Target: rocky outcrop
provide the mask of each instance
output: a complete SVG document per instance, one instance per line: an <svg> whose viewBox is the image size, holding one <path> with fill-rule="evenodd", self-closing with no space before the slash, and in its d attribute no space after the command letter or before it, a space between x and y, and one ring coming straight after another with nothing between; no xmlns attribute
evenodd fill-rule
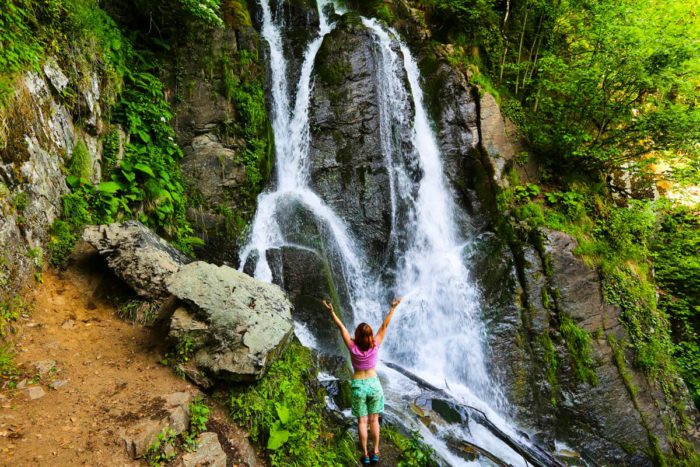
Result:
<svg viewBox="0 0 700 467"><path fill-rule="evenodd" d="M63 171L67 161L71 159L76 142L84 141L90 160L90 171L93 180L99 180L101 144L99 138L102 129L100 105L100 81L95 70L81 70L85 79L71 91L76 94L77 104L66 103L63 92L72 83L54 59L49 58L39 71L26 72L15 81L12 96L0 111L0 302L9 300L35 271L40 270L43 264L42 246L47 239L49 228L61 211L61 196L68 192ZM85 102L85 108L77 108L81 102Z"/></svg>
<svg viewBox="0 0 700 467"><path fill-rule="evenodd" d="M180 460L176 464L177 467L197 467L201 466L216 467L226 467L227 463L227 457L219 442L217 434L212 432L204 432L199 435L195 441L197 447L195 451L184 454Z"/></svg>
<svg viewBox="0 0 700 467"><path fill-rule="evenodd" d="M253 124L245 120L245 112L233 94L250 92L251 82L262 88L263 68L259 53L259 35L252 26L246 2L242 0L233 0L221 6L226 25L222 28L203 27L199 22L187 23L187 31L174 46L171 69L167 71L166 81L171 82L174 92L170 95L173 108L173 126L185 156L180 163L188 194L188 207L186 214L198 237L203 238L205 245L195 248L198 258L220 264L237 265L241 229L254 213L255 192L250 181L253 177L246 169L248 142L255 137L261 139L256 144L272 145L262 127L263 135L253 135L246 133ZM260 169L263 180L267 177L268 167Z"/></svg>
<svg viewBox="0 0 700 467"><path fill-rule="evenodd" d="M168 291L186 304L188 310L179 310L173 317L169 337L176 341L187 340L193 353L196 368L207 377L231 381L251 381L261 378L275 357L283 351L292 335L291 304L279 287L259 281L226 266L219 267L203 262L194 262L183 267L168 280Z"/></svg>
<svg viewBox="0 0 700 467"><path fill-rule="evenodd" d="M490 273L477 274L486 293L485 313L490 330L489 336L493 370L501 379L509 399L524 420L541 431L537 436L546 443L563 441L580 450L584 457L599 462L652 465L650 439L656 439L661 451L668 452L668 431L663 419L673 416L663 394L649 384L644 375L624 363L633 359L629 349L614 347L629 338L619 319L620 309L605 302L598 274L573 253L579 244L569 234L542 228L537 236L515 250L517 260L512 259L513 250L494 238L480 255L484 264L476 263L477 272L489 267ZM579 370L581 356L572 351L562 324L571 323L590 337L590 378L582 379ZM631 397L632 386L638 393Z"/></svg>
<svg viewBox="0 0 700 467"><path fill-rule="evenodd" d="M136 459L143 457L151 446L158 440L158 435L167 429L175 435L185 432L189 428L190 420L190 403L194 400L195 394L188 392L177 392L156 399L148 409L149 416L139 419L129 427L121 431L120 435L126 451L131 458ZM124 419L128 419L134 416L132 413L122 415Z"/></svg>
<svg viewBox="0 0 700 467"><path fill-rule="evenodd" d="M188 262L187 257L170 245L163 239L139 222L135 221L128 221L121 223L87 227L83 233L82 240L96 249L99 254L105 258L109 267L136 292L141 296L148 299L165 299L170 295L166 287L166 282L171 275L179 270L182 265Z"/></svg>
<svg viewBox="0 0 700 467"><path fill-rule="evenodd" d="M313 91L310 113L311 143L309 168L312 188L342 217L370 257L380 261L386 252L391 223L389 181L381 145L375 53L372 36L367 29L346 18L325 39L316 58L317 79Z"/></svg>
<svg viewBox="0 0 700 467"><path fill-rule="evenodd" d="M513 144L513 138L506 134L505 123L498 105L494 97L489 93L484 93L480 100L480 112L481 144L490 159L493 170L493 180L502 188L507 188L509 183L505 175L506 170L512 162L515 156L515 148Z"/></svg>

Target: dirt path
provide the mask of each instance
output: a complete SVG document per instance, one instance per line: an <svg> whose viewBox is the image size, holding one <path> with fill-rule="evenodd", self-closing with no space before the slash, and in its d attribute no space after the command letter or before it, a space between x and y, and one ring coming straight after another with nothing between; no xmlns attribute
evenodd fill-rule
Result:
<svg viewBox="0 0 700 467"><path fill-rule="evenodd" d="M21 366L27 387L41 387L46 395L31 401L24 389L0 389L0 466L139 465L127 457L118 433L129 418L147 410L149 402L165 394L193 389L191 385L176 376L172 370L159 364L161 353L160 345L152 330L127 323L117 316L114 300L105 291L110 289L112 280L90 270L72 271L59 274L48 270L43 277L45 283L36 287L33 294L34 310L16 338L17 363ZM47 360L55 361L54 369L49 362L45 366L46 373L37 381L35 363ZM65 380L65 385L53 390L50 384Z"/></svg>

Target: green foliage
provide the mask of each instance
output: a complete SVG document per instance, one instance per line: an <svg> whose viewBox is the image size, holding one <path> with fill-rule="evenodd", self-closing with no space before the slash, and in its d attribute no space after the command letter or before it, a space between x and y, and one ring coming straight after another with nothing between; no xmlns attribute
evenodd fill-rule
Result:
<svg viewBox="0 0 700 467"><path fill-rule="evenodd" d="M116 165L120 142L119 139L119 134L116 129L112 129L103 139L103 148L101 161L103 174L110 174L114 169Z"/></svg>
<svg viewBox="0 0 700 467"><path fill-rule="evenodd" d="M23 314L31 312L31 308L20 295L16 295L8 301L4 301L0 300L0 338L7 336L7 334L13 330L13 323Z"/></svg>
<svg viewBox="0 0 700 467"><path fill-rule="evenodd" d="M110 175L110 182L103 182L98 189L105 198L100 204L105 223L119 217L133 216L173 241L176 246L185 251L190 251L192 229L185 217L185 199L178 162L183 153L174 141L174 132L168 123L172 117L169 106L164 97L162 83L153 75L147 72L132 71L127 74L125 87L114 113L114 118L125 127L131 138L125 149L125 154L118 169L114 169Z"/></svg>
<svg viewBox="0 0 700 467"><path fill-rule="evenodd" d="M207 430L207 423L209 419L210 409L203 401L201 397L197 397L189 404L190 418L190 425L189 434L192 438Z"/></svg>
<svg viewBox="0 0 700 467"><path fill-rule="evenodd" d="M223 22L219 14L221 0L178 0L183 10L198 18L203 21L203 22L213 26L223 26Z"/></svg>
<svg viewBox="0 0 700 467"><path fill-rule="evenodd" d="M16 378L20 373L14 360L15 354L9 342L4 344L0 344L0 381L11 380Z"/></svg>
<svg viewBox="0 0 700 467"><path fill-rule="evenodd" d="M30 0L5 0L0 11L0 106L1 109L13 93L13 75L18 72L30 68L37 67L43 51L33 32L34 22Z"/></svg>
<svg viewBox="0 0 700 467"><path fill-rule="evenodd" d="M195 343L189 335L183 335L177 342L173 350L166 353L164 357L160 362L160 364L172 366L178 375L184 378L185 374L183 367L192 357L195 351Z"/></svg>
<svg viewBox="0 0 700 467"><path fill-rule="evenodd" d="M62 197L62 218L54 221L49 231L49 241L47 247L49 254L49 263L55 267L62 266L75 245L80 236L85 225L91 223L93 218L90 211L89 194L88 190L81 188Z"/></svg>
<svg viewBox="0 0 700 467"><path fill-rule="evenodd" d="M168 427L158 434L156 441L149 447L144 457L145 460L150 467L159 467L173 460L176 456L176 452L174 448L177 441L177 434L172 429Z"/></svg>
<svg viewBox="0 0 700 467"><path fill-rule="evenodd" d="M230 405L232 418L246 427L252 440L266 446L272 466L283 465L297 466L318 465L354 465L355 461L352 449L348 449L348 445L352 445L352 439L348 433L334 433L325 426L322 414L324 407L323 390L315 384L315 367L310 351L297 343L292 343L282 356L271 367L266 375L258 382L248 387L235 388L231 394Z"/></svg>
<svg viewBox="0 0 700 467"><path fill-rule="evenodd" d="M513 198L516 203L527 201L540 195L541 191L540 187L535 184L529 183L524 186L520 185L513 188Z"/></svg>
<svg viewBox="0 0 700 467"><path fill-rule="evenodd" d="M700 407L700 293L700 222L697 215L697 208L677 207L663 211L659 228L652 242L655 278L663 292L659 299L659 308L663 310L671 322L675 344L674 354L679 370L685 381L697 406Z"/></svg>
<svg viewBox="0 0 700 467"><path fill-rule="evenodd" d="M397 467L434 467L438 465L435 459L435 451L423 441L418 432L412 432L408 438L390 427L382 427L382 435L398 447L401 451L401 455Z"/></svg>
<svg viewBox="0 0 700 467"><path fill-rule="evenodd" d="M154 303L137 299L133 299L119 305L117 313L120 318L130 322L146 325L150 324L156 319L158 310L158 305Z"/></svg>
<svg viewBox="0 0 700 467"><path fill-rule="evenodd" d="M245 148L238 152L239 162L244 165L247 183L241 187L243 198L243 205L241 211L234 214L229 208L219 208L227 218L227 228L232 228L232 234L238 236L242 231L245 224L253 215L257 196L265 186L269 178L273 164L273 137L265 106L265 93L262 64L259 57L246 50L240 50L235 58L224 57L221 62L223 70L223 93L233 103L237 117L231 131L245 140Z"/></svg>
<svg viewBox="0 0 700 467"><path fill-rule="evenodd" d="M580 381L589 383L594 386L598 384L598 379L594 369L593 353L590 335L576 325L570 317L562 314L560 317L560 330L575 369Z"/></svg>
<svg viewBox="0 0 700 467"><path fill-rule="evenodd" d="M471 70L474 83L500 97L504 110L517 123L540 154L554 166L565 166L573 170L618 168L629 162L640 168L661 159L697 160L700 132L700 110L697 106L699 91L694 78L700 74L700 20L695 13L697 1L672 0L664 3L663 14L659 14L658 3L652 0L576 0L561 2L534 0L523 2L496 2L488 0L419 0L435 38L454 45L451 60ZM685 163L673 168L681 179L689 175L697 181L697 164ZM506 110L520 108L517 116Z"/></svg>

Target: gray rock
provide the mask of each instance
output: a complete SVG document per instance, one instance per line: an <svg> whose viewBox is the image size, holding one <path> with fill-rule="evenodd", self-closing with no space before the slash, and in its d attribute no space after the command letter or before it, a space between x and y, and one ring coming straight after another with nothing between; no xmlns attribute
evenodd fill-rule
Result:
<svg viewBox="0 0 700 467"><path fill-rule="evenodd" d="M607 314L607 323L616 323L619 312L614 306L604 303L598 273L589 267L579 258L575 256L573 252L578 246L578 242L572 237L566 233L542 228L545 252L551 261L552 273L552 284L556 292L556 301L559 308L573 318L575 322L588 331L602 329L604 324L604 315Z"/></svg>
<svg viewBox="0 0 700 467"><path fill-rule="evenodd" d="M216 433L210 432L200 433L196 440L197 447L195 451L183 455L180 461L177 465L181 467L196 467L200 466L219 467L226 467L227 463L227 457L221 446Z"/></svg>
<svg viewBox="0 0 700 467"><path fill-rule="evenodd" d="M208 337L205 343L200 340L194 348L197 368L216 378L237 381L250 381L260 378L276 356L284 349L292 334L291 305L284 293L279 287L256 280L227 266L218 267L204 262L195 262L184 266L169 279L168 288L170 292L188 305L191 311L191 319L182 312L178 313L175 330L171 336L176 339L188 331L182 328L182 323L190 323L194 331L201 332L201 322L208 325Z"/></svg>
<svg viewBox="0 0 700 467"><path fill-rule="evenodd" d="M55 90L60 94L67 87L70 82L58 65L53 57L46 60L42 68L46 77L49 81Z"/></svg>
<svg viewBox="0 0 700 467"><path fill-rule="evenodd" d="M49 387L54 390L57 390L62 387L66 385L67 385L68 381L66 380L57 380L50 383Z"/></svg>
<svg viewBox="0 0 700 467"><path fill-rule="evenodd" d="M45 396L47 394L42 387L36 386L32 386L30 387L25 387L22 392L28 400L35 400Z"/></svg>
<svg viewBox="0 0 700 467"><path fill-rule="evenodd" d="M482 138L481 142L490 159L494 174L494 181L502 188L506 188L509 184L508 180L504 177L504 172L515 156L516 153L510 137L506 132L505 122L495 99L490 93L484 93L481 99L480 106L480 126Z"/></svg>
<svg viewBox="0 0 700 467"><path fill-rule="evenodd" d="M36 373L43 377L49 374L56 366L56 362L53 360L44 360L33 363Z"/></svg>
<svg viewBox="0 0 700 467"><path fill-rule="evenodd" d="M142 419L131 426L121 431L120 435L128 455L134 459L142 457L156 440L158 435L167 428L179 434L188 429L189 425L189 405L196 395L188 392L178 392L160 398L161 409L149 418Z"/></svg>
<svg viewBox="0 0 700 467"><path fill-rule="evenodd" d="M184 255L142 224L136 221L128 221L122 223L112 224L104 226L91 226L85 229L82 240L91 245L105 258L109 267L141 296L151 299L165 299L169 294L166 288L166 280L189 260Z"/></svg>

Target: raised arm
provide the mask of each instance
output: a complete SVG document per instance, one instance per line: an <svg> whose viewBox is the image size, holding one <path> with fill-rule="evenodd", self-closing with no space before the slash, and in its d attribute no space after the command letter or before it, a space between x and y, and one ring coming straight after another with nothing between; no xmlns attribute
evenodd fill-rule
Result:
<svg viewBox="0 0 700 467"><path fill-rule="evenodd" d="M323 304L325 308L329 311L336 325L340 331L344 342L348 348L350 348L352 341L351 337L341 320L337 316L334 311L332 304L325 300L323 300Z"/></svg>
<svg viewBox="0 0 700 467"><path fill-rule="evenodd" d="M403 298L395 298L392 302L391 307L382 324L376 334L375 340L377 346L381 345L386 333L386 331L392 318L394 312L400 303Z"/></svg>

